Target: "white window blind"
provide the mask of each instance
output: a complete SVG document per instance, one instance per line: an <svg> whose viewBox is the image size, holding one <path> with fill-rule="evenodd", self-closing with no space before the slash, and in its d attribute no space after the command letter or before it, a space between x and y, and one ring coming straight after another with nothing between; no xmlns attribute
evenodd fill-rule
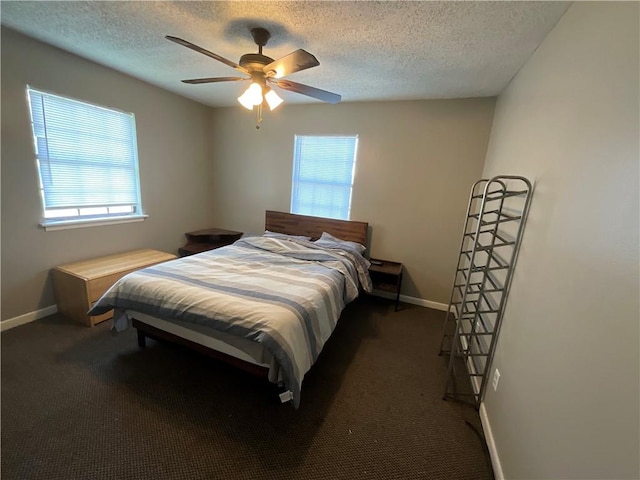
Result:
<svg viewBox="0 0 640 480"><path fill-rule="evenodd" d="M109 218L126 215L141 215L135 121L133 114L119 111L40 91L27 87L30 106L35 149L38 166L45 219L57 220Z"/></svg>
<svg viewBox="0 0 640 480"><path fill-rule="evenodd" d="M357 136L302 136L296 135L294 145L294 159L291 210L292 213L348 220L350 216L351 197L357 146Z"/></svg>

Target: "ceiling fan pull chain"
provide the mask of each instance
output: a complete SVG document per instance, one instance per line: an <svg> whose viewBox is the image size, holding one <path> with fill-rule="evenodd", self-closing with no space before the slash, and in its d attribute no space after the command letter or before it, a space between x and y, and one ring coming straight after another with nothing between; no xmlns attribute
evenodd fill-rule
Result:
<svg viewBox="0 0 640 480"><path fill-rule="evenodd" d="M257 120L256 129L260 129L262 121L263 121L262 112L262 104L259 104L256 109Z"/></svg>

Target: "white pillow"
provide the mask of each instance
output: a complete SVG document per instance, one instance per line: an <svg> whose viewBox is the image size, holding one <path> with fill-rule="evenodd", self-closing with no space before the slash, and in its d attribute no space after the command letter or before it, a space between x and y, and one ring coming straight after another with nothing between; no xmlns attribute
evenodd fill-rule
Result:
<svg viewBox="0 0 640 480"><path fill-rule="evenodd" d="M323 232L320 238L314 242L317 245L324 247L333 248L337 248L346 247L351 249L355 249L358 253L363 254L367 247L356 242L353 242L340 239L326 232Z"/></svg>

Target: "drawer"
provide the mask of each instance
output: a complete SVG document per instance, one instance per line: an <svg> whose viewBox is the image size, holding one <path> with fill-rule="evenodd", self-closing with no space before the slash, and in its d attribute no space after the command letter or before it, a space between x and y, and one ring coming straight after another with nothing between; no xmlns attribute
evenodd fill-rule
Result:
<svg viewBox="0 0 640 480"><path fill-rule="evenodd" d="M115 282L125 275L133 271L134 270L128 270L130 271L121 272L91 280L89 282L89 302L93 303L99 299Z"/></svg>

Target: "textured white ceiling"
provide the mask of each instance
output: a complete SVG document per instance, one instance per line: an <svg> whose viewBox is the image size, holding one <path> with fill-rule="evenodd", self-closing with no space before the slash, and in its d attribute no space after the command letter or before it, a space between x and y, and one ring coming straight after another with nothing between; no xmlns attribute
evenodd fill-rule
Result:
<svg viewBox="0 0 640 480"><path fill-rule="evenodd" d="M236 98L247 85L237 82L194 85L182 84L181 79L220 76L235 76L239 73L220 62L164 39L165 35L178 36L235 62L244 54L258 51L248 30L257 26L266 28L273 34L263 53L276 59L302 47L320 60L320 66L290 75L288 79L341 94L342 102L492 96L499 94L565 12L571 2L517 2L339 1L262 1L254 2L232 1L88 1L1 1L1 23L40 40L210 106L237 106ZM319 101L295 93L278 91L287 102L306 103Z"/></svg>

